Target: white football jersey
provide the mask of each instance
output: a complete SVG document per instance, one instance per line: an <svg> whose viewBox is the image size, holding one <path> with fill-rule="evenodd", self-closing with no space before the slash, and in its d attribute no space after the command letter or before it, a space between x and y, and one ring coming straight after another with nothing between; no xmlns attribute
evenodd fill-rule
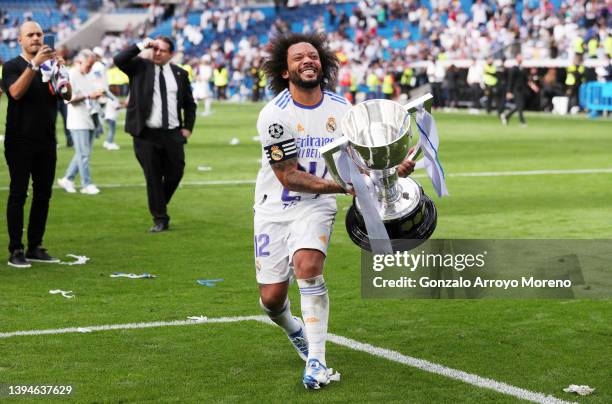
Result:
<svg viewBox="0 0 612 404"><path fill-rule="evenodd" d="M285 89L266 105L260 113L257 124L257 128L262 146L262 160L256 183L255 198L255 211L257 215L266 215L270 220L279 221L291 220L300 212L300 206L309 206L314 203L320 203L335 207L335 194L317 194L289 191L283 187L273 171L271 165L293 158L297 158L299 169L322 178L331 178L319 148L341 136L340 122L351 106L343 96L324 90L322 100L314 106L301 105L292 99L289 90Z"/></svg>

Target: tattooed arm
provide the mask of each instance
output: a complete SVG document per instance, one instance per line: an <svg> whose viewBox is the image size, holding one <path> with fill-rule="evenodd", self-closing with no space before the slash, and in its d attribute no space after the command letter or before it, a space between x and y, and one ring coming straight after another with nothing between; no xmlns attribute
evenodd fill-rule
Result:
<svg viewBox="0 0 612 404"><path fill-rule="evenodd" d="M347 193L342 187L333 181L318 177L298 169L297 158L292 158L271 165L272 169L282 185L290 191L318 194Z"/></svg>

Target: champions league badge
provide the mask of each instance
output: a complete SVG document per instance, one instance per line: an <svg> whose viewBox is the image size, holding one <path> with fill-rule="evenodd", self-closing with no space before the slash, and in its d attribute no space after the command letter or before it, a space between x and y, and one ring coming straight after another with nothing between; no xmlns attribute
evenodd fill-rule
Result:
<svg viewBox="0 0 612 404"><path fill-rule="evenodd" d="M269 134L272 138L276 139L280 138L283 134L284 133L284 129L282 125L278 124L273 124L269 126L268 130Z"/></svg>

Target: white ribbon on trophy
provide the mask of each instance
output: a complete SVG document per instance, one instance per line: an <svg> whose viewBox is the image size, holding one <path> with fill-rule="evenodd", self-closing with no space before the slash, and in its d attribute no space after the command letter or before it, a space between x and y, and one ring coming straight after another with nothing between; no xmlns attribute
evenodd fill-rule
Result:
<svg viewBox="0 0 612 404"><path fill-rule="evenodd" d="M425 168L435 190L438 196L441 197L449 195L445 180L444 171L438 157L439 139L434 118L422 105L417 106L416 117L416 124L420 133L418 147L423 152L424 158L416 162L415 169Z"/></svg>
<svg viewBox="0 0 612 404"><path fill-rule="evenodd" d="M381 220L376 206L377 200L374 186L369 176L361 173L356 165L349 156L346 147L347 139L339 151L340 153L337 160L338 173L347 184L352 184L356 197L361 208L361 212L367 229L373 254L393 254L393 249L386 228Z"/></svg>

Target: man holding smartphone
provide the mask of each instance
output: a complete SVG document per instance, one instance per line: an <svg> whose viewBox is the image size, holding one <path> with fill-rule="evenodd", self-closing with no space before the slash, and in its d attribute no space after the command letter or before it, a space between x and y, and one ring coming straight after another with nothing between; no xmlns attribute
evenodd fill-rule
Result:
<svg viewBox="0 0 612 404"><path fill-rule="evenodd" d="M39 24L29 20L20 26L18 40L22 50L22 54L4 64L3 73L4 86L8 99L5 142L5 157L8 165L10 177L10 188L7 206L7 222L10 241L8 265L20 268L31 267L30 261L51 263L60 261L50 256L42 246L55 172L56 162L56 149L55 126L57 111L57 96L70 100L72 91L69 83L65 92L57 95L50 82L43 82L39 67L46 61L54 59L61 65L65 62L60 58L56 58L55 51L43 43L43 32ZM32 177L33 195L27 232L28 246L26 253L22 242L24 219L24 206L28 191L30 177Z"/></svg>

